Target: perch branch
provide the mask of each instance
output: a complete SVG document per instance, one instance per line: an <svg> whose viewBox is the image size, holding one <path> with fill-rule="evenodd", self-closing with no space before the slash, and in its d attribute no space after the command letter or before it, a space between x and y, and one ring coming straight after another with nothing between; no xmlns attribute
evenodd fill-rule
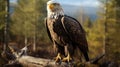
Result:
<svg viewBox="0 0 120 67"><path fill-rule="evenodd" d="M74 63L76 62L74 62L70 64L63 62L59 63L61 64L56 64L54 60L48 59L38 58L30 56L27 56L27 52L26 54L27 50L27 46L26 46L20 50L22 51L18 53L13 52L15 53L12 53L15 55L12 55L16 57L16 59L14 59L12 63L6 65L6 67L10 66L8 67L12 66L13 67L15 65L19 65L19 67L21 66L26 67L73 67L76 65ZM97 64L100 59L103 59L101 58L105 55L103 54L100 56L98 56L94 59L90 61L89 60L90 64L86 64L89 65ZM87 63L83 63L82 65L87 65L85 64Z"/></svg>

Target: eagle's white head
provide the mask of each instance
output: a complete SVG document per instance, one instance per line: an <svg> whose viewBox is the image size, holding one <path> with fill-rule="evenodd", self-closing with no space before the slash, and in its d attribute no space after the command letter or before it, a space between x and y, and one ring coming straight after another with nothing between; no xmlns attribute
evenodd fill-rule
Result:
<svg viewBox="0 0 120 67"><path fill-rule="evenodd" d="M57 19L59 15L64 15L64 12L60 4L55 0L51 0L47 2L47 14L48 18L53 18Z"/></svg>

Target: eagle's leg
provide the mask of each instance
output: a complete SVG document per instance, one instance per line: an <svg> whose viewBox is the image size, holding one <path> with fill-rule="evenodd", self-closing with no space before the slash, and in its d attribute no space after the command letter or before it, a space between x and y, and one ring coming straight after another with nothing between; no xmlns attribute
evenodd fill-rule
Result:
<svg viewBox="0 0 120 67"><path fill-rule="evenodd" d="M63 58L62 61L65 62L71 62L72 60L72 59L69 53L68 53L67 57Z"/></svg>
<svg viewBox="0 0 120 67"><path fill-rule="evenodd" d="M61 59L61 54L59 52L56 58L55 57L55 62L60 62L62 58Z"/></svg>
<svg viewBox="0 0 120 67"><path fill-rule="evenodd" d="M65 48L65 55L68 57L63 58L62 61L65 62L71 62L73 60L71 56L72 56L73 52L73 48L72 45L66 45Z"/></svg>

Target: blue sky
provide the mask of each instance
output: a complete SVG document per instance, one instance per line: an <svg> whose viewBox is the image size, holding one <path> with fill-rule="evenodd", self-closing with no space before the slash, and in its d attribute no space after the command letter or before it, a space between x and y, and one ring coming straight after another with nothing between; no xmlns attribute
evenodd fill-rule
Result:
<svg viewBox="0 0 120 67"><path fill-rule="evenodd" d="M58 0L58 2L62 3L60 4L65 4L76 5L89 6L99 6L100 4L101 3L97 0Z"/></svg>
<svg viewBox="0 0 120 67"><path fill-rule="evenodd" d="M10 2L16 2L18 0L10 0Z"/></svg>
<svg viewBox="0 0 120 67"><path fill-rule="evenodd" d="M76 5L89 6L94 6L92 7L96 6L95 7L100 5L100 2L97 0L56 0L62 4L65 4ZM10 0L10 2L16 2L18 0Z"/></svg>

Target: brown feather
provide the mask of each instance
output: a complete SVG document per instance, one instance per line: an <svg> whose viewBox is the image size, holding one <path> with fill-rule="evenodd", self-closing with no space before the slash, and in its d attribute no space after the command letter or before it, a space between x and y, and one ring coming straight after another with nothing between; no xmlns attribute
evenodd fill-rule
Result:
<svg viewBox="0 0 120 67"><path fill-rule="evenodd" d="M56 45L57 51L65 55L67 53L65 52L69 53L68 52L72 55L73 54L75 49L76 49L77 46L84 55L86 59L87 57L87 61L89 60L87 52L88 52L88 46L86 38L84 29L82 27L79 22L75 19L65 15L66 16L62 16L60 15L57 19L51 18L47 18L46 25L49 37L50 37L51 40L52 38L53 43ZM67 46L67 51L65 49L65 46Z"/></svg>

